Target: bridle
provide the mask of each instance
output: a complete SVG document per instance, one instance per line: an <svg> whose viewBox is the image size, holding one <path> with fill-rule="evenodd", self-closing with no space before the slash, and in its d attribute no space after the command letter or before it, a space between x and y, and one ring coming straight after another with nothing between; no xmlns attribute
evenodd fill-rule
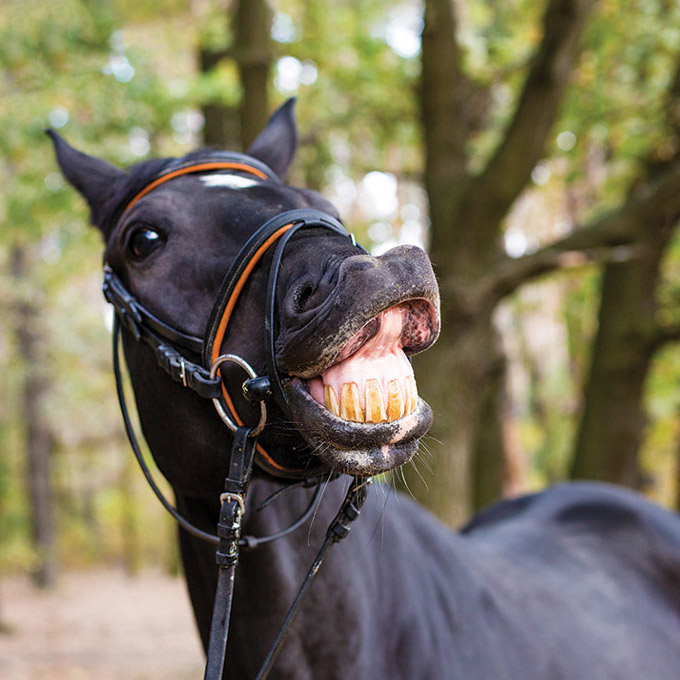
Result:
<svg viewBox="0 0 680 680"><path fill-rule="evenodd" d="M286 415L290 412L284 386L289 377L278 373L275 356L276 312L276 290L284 249L296 232L310 228L323 228L355 240L334 217L317 210L305 209L282 212L261 225L241 248L222 282L208 322L205 339L190 335L166 323L151 312L131 294L111 267L105 263L103 289L105 297L114 306L113 360L118 398L128 438L146 479L163 505L186 531L217 546L218 580L204 680L216 680L222 677L235 572L240 548L252 548L288 535L307 521L320 500L321 481L334 474L326 468L300 469L283 466L256 441L267 424L267 401L274 401ZM158 365L174 380L203 398L211 399L221 419L233 433L228 475L220 499L220 512L216 535L203 531L184 518L164 496L146 464L129 415L122 380L119 344L121 326L153 351ZM245 510L245 497L253 466L289 484L288 488L316 486L316 492L303 515L284 530L265 537L241 536L241 523ZM244 359L232 354L219 354L234 310L249 276L264 256L271 251L264 317L265 375L258 375ZM262 680L267 676L302 600L329 547L346 536L366 497L368 480L353 479L341 508L329 527L323 544L312 565L256 678ZM137 203L159 186L180 176L210 171L229 170L249 174L261 180L280 184L280 180L267 166L253 158L240 154L213 152L205 157L169 165L133 196L117 215L118 222ZM260 419L255 427L246 426L237 411L220 373L221 367L228 363L237 364L249 376L242 386L243 397L260 404ZM262 507L279 495L280 491L262 503Z"/></svg>

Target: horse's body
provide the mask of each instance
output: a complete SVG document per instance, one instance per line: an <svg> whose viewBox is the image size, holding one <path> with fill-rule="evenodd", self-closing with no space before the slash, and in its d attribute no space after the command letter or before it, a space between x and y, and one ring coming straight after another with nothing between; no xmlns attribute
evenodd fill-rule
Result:
<svg viewBox="0 0 680 680"><path fill-rule="evenodd" d="M675 517L631 493L600 484L563 485L530 497L504 503L485 513L461 534L450 532L409 499L374 488L350 534L336 549L323 568L273 672L276 678L316 679L320 678L456 680L608 680L677 679L680 667L680 524ZM284 541L243 556L237 579L226 678L253 678L343 495L340 481L329 485L310 533L303 531ZM215 579L214 556L210 546L185 536L182 542L183 562L205 640ZM303 507L302 491L279 507L251 514L245 530L260 534L285 526ZM253 504L267 493L269 484L263 481L252 488ZM205 499L203 519L207 527L214 518L213 501Z"/></svg>
<svg viewBox="0 0 680 680"><path fill-rule="evenodd" d="M271 678L424 679L432 680L600 678L669 680L680 675L680 519L632 494L598 485L567 485L498 506L482 515L460 534L449 532L410 500L374 487L348 538L327 559L272 671ZM283 387L292 415L286 416L270 402L273 422L261 436L275 467L323 469L367 476L407 461L431 420L428 406L409 397L407 354L425 349L435 340L438 322L436 284L424 254L416 249L398 248L377 259L361 254L343 235L312 229L293 237L277 283L276 367L293 377ZM106 242L106 260L132 293L167 324L203 338L222 277L247 237L272 215L295 208L333 209L315 193L252 177L253 169L201 177L180 176L129 204L169 161L144 163L128 175L100 160L79 153L54 136L59 161L68 179L85 196ZM172 485L180 512L203 531L214 532L231 438L210 404L159 371L153 352L127 329L122 339L143 429L158 465ZM288 537L243 553L237 574L225 674L229 678L253 679L344 495L346 477L328 482L313 520ZM258 266L245 286L220 351L240 354L260 372L265 364L262 327L266 273ZM180 531L182 560L201 639L207 644L217 576L214 547ZM244 533L259 536L273 533L291 524L305 508L312 490L292 489L261 512L254 508L281 483L257 472L249 488ZM294 152L294 129L289 106L282 108L249 152L282 176ZM378 408L367 390L358 423L343 395L339 415L324 390L362 380L359 364L382 381L383 412L370 421L369 410ZM223 378L246 422L253 407L239 396L242 375L226 371Z"/></svg>

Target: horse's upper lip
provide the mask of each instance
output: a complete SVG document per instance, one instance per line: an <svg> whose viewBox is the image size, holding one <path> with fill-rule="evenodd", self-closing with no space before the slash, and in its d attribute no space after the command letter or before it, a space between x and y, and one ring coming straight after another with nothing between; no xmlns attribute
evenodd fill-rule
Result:
<svg viewBox="0 0 680 680"><path fill-rule="evenodd" d="M394 308L401 307L407 309L406 319L401 330L400 342L406 355L411 356L427 349L434 343L438 335L439 324L437 311L431 302L423 298L417 298L390 305L364 323L362 327L355 333L334 358L330 360L323 370L327 370L332 366L349 358L356 353L380 331L380 314Z"/></svg>
<svg viewBox="0 0 680 680"><path fill-rule="evenodd" d="M402 346L406 355L411 356L426 350L436 341L439 333L439 317L438 300L434 301L424 297L411 298L404 297L373 308L369 307L364 315L357 315L335 330L325 343L322 354L304 365L288 366L287 356L292 345L303 345L315 336L314 326L305 329L305 333L286 343L277 342L277 362L281 370L297 377L311 379L319 376L334 365L357 353L378 331L376 321L380 314L392 308L402 305L408 308L408 318L402 333ZM316 329L316 333L323 333L322 329Z"/></svg>
<svg viewBox="0 0 680 680"><path fill-rule="evenodd" d="M376 258L364 255L350 257L342 261L324 300L312 309L300 310L291 301L282 303L279 330L275 348L277 366L281 372L308 379L319 375L342 355L356 351L350 345L370 324L371 320L388 308L404 303L415 305L411 312L412 317L421 319L420 329L427 329L422 338L414 334L403 343L406 354L414 354L427 348L436 339L439 329L439 295L436 281L428 257L421 249L411 246L400 246Z"/></svg>

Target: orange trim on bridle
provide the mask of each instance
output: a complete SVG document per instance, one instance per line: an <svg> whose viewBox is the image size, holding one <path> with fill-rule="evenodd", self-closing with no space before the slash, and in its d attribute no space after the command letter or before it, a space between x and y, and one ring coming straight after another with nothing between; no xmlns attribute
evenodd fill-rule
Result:
<svg viewBox="0 0 680 680"><path fill-rule="evenodd" d="M177 169L159 177L144 188L125 206L123 213L132 208L136 203L153 190L162 184L168 181L183 175L214 170L228 170L226 169L245 171L267 181L270 178L266 173L250 165L244 163L221 161L215 161L196 164Z"/></svg>
<svg viewBox="0 0 680 680"><path fill-rule="evenodd" d="M293 226L293 222L280 228L265 241L258 249L248 263L238 280L226 305L217 329L212 347L211 360L214 363L220 355L220 350L226 331L227 326L239 296L250 274L264 254L274 242ZM245 425L236 410L232 400L223 381L222 386L222 395L236 423L240 426ZM276 462L258 442L256 446L257 452L273 467L284 472L289 470Z"/></svg>

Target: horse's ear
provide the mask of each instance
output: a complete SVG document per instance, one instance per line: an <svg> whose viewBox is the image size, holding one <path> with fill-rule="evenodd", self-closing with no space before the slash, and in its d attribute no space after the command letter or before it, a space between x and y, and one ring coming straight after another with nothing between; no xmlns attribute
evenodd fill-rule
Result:
<svg viewBox="0 0 680 680"><path fill-rule="evenodd" d="M286 101L271 117L266 127L254 141L247 153L267 164L280 178L284 177L297 149L297 133L293 110L296 99L292 98Z"/></svg>
<svg viewBox="0 0 680 680"><path fill-rule="evenodd" d="M117 181L125 176L125 173L113 165L101 159L90 156L70 146L62 137L52 130L45 130L53 142L58 163L66 179L86 200L91 210L91 222L98 227L105 212L104 208L107 200L110 196Z"/></svg>

